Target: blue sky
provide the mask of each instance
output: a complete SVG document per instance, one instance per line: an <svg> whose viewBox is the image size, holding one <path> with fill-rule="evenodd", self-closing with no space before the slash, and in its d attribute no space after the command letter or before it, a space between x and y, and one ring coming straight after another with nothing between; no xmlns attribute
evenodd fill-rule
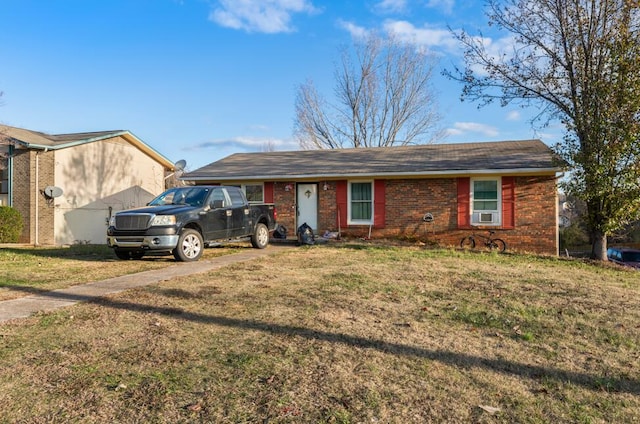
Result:
<svg viewBox="0 0 640 424"><path fill-rule="evenodd" d="M260 151L268 142L278 150L297 150L292 135L296 87L310 79L324 96L332 96L334 64L339 58L339 47L352 44L353 37L365 31L391 32L439 55L441 68L458 65L462 55L447 28L482 31L492 46L504 46L504 34L492 34L481 8L482 2L453 0L54 0L0 0L0 14L3 24L0 33L0 92L0 123L54 134L127 129L172 161L185 159L191 171L235 152ZM561 131L551 128L542 133L533 130L527 119L536 111L495 105L478 110L476 103L460 102L461 85L438 74L434 80L443 127L448 134L443 143L541 138L549 145L557 142Z"/></svg>

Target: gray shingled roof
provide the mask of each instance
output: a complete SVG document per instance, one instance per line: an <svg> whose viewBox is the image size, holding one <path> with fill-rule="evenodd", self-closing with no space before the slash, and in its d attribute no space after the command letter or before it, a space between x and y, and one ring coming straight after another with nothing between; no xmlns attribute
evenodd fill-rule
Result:
<svg viewBox="0 0 640 424"><path fill-rule="evenodd" d="M486 173L494 171L508 171L514 173L552 173L562 170L550 148L539 140L488 142L451 144L438 144L398 147L295 151L234 154L189 173L183 175L182 179L196 181L216 180L222 181L258 179L262 180L295 178L336 177L412 176L463 173Z"/></svg>

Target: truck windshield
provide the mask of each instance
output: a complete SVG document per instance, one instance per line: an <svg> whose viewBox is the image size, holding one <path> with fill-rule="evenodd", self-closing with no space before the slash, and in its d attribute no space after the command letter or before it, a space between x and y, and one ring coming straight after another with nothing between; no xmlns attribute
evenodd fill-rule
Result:
<svg viewBox="0 0 640 424"><path fill-rule="evenodd" d="M209 192L209 188L197 187L176 187L178 188L173 188L166 191L154 199L148 204L151 206L176 205L202 206Z"/></svg>

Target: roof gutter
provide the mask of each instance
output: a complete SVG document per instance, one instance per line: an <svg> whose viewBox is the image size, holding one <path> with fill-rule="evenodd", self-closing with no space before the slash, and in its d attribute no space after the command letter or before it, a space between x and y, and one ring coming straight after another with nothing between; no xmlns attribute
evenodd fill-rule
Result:
<svg viewBox="0 0 640 424"><path fill-rule="evenodd" d="M228 181L251 180L281 180L304 179L328 179L351 178L379 178L384 177L388 178L401 177L431 177L444 176L477 175L494 175L498 174L519 175L544 175L555 174L562 171L558 168L517 168L515 169L493 169L459 170L431 171L421 172L399 172L377 173L340 173L322 174L324 173L310 174L254 175L230 176L196 176L190 177L186 175L180 178L181 180L192 181Z"/></svg>

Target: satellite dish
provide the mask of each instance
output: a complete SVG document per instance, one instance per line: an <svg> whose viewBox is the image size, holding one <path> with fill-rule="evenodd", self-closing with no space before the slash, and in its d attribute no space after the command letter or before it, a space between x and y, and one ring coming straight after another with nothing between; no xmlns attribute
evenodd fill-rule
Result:
<svg viewBox="0 0 640 424"><path fill-rule="evenodd" d="M178 171L183 171L186 166L186 162L183 158L182 160L177 161L174 165L175 170Z"/></svg>
<svg viewBox="0 0 640 424"><path fill-rule="evenodd" d="M44 190L44 195L49 198L55 198L59 197L63 194L63 190L61 188L54 186L47 186Z"/></svg>

